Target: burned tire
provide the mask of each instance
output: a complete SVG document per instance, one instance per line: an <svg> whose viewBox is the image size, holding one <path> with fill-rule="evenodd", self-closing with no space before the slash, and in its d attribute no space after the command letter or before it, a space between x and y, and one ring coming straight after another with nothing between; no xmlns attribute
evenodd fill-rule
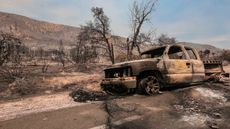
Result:
<svg viewBox="0 0 230 129"><path fill-rule="evenodd" d="M157 77L156 77L152 75L150 76L148 76L140 80L139 84L139 88L142 88L140 89L146 93L146 94L150 95L154 95L159 93L160 91L160 83Z"/></svg>

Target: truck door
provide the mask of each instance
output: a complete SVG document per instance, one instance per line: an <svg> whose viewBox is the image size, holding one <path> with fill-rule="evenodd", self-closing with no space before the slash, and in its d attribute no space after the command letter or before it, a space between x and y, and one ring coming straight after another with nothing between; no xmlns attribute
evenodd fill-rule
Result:
<svg viewBox="0 0 230 129"><path fill-rule="evenodd" d="M203 63L200 59L200 58L196 50L188 47L185 47L186 50L190 58L190 60L192 64L192 72L193 76L192 81L195 82L200 82L204 80L205 76L205 71Z"/></svg>
<svg viewBox="0 0 230 129"><path fill-rule="evenodd" d="M167 73L166 76L168 79L168 83L174 84L177 83L191 83L193 79L192 74L192 64L184 47L175 45L176 46L170 46L167 51L168 51L166 55L169 57L165 59L164 60Z"/></svg>

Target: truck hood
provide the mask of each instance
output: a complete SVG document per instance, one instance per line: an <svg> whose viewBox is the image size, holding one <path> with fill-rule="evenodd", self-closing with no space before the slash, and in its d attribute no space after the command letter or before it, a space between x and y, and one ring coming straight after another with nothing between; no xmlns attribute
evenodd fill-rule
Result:
<svg viewBox="0 0 230 129"><path fill-rule="evenodd" d="M139 64L144 64L146 62L157 62L161 59L159 58L146 58L148 59L144 59L129 61L123 62L114 64L108 67L107 69L119 68L123 67L136 65Z"/></svg>

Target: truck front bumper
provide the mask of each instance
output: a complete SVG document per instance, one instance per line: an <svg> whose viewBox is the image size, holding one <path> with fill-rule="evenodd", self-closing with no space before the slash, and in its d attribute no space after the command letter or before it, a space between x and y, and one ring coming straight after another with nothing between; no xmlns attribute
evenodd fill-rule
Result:
<svg viewBox="0 0 230 129"><path fill-rule="evenodd" d="M106 78L102 80L101 84L102 88L103 86L104 88L113 86L114 87L119 86L123 86L127 88L136 88L136 78L134 77L123 77L121 78Z"/></svg>

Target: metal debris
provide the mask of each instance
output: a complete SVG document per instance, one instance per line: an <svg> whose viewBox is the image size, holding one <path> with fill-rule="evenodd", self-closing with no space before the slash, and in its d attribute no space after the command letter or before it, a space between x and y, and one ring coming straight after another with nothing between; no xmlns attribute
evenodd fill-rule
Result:
<svg viewBox="0 0 230 129"><path fill-rule="evenodd" d="M92 91L81 89L76 89L78 90L74 90L71 94L70 92L70 96L75 100L73 101L80 102L95 101L105 100L109 97L108 96L106 93L97 91Z"/></svg>
<svg viewBox="0 0 230 129"><path fill-rule="evenodd" d="M208 81L220 83L223 83L224 85L228 85L229 87L230 83L229 73L225 73L223 74L215 74L211 75L209 79L208 80Z"/></svg>

